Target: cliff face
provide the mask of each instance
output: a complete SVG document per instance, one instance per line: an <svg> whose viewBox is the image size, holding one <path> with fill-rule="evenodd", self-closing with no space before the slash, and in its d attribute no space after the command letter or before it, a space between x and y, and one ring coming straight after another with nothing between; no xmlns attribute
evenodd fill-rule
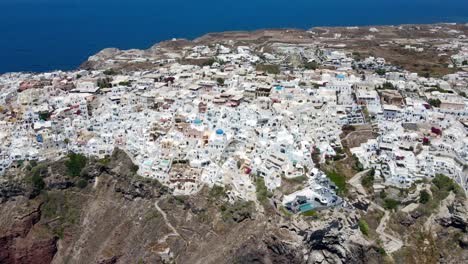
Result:
<svg viewBox="0 0 468 264"><path fill-rule="evenodd" d="M141 178L134 174L131 161L122 151L116 151L110 161L105 165L92 161L84 169L89 180L88 185L84 188L75 187L76 179L65 176L63 161L50 164L44 177L47 187L42 193L35 193L27 182L19 180L21 172L0 187L0 193L3 201L0 205L0 263L205 263L374 263L391 262L396 260L381 253L372 238L363 236L358 226L361 210L356 209L344 211L338 209L319 212L319 216L304 217L290 216L281 211L272 201L261 205L256 203L239 201L230 204L223 194L206 188L196 195L188 197L171 196L167 189L155 182ZM447 199L439 211L430 220L442 230L446 225L460 234L459 248L466 247L466 212L456 199ZM463 253L451 259L463 259ZM444 249L443 254L450 254L450 249ZM444 259L450 260L449 255Z"/></svg>
<svg viewBox="0 0 468 264"><path fill-rule="evenodd" d="M0 209L1 220L0 225L0 263L50 263L57 251L56 241L56 237L45 234L41 236L36 235L35 225L40 221L41 217L40 204L33 203L28 205L28 200L22 197L15 201L9 201L3 204Z"/></svg>

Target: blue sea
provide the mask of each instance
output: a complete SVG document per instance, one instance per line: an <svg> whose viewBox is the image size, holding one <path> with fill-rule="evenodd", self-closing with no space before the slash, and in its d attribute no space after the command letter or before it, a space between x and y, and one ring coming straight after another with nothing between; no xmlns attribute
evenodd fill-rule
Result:
<svg viewBox="0 0 468 264"><path fill-rule="evenodd" d="M175 38L184 38L193 39L206 33L233 30L251 30L263 28L293 27L307 29L314 26L341 26L397 24L405 23L468 22L468 0L274 0L86 0L0 0L0 72L29 71L69 70L77 67L91 55L106 47L128 48L147 48L160 41Z"/></svg>

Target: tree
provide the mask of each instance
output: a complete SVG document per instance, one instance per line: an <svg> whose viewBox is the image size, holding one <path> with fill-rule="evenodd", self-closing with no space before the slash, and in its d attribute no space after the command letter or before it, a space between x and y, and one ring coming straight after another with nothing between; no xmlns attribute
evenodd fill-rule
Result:
<svg viewBox="0 0 468 264"><path fill-rule="evenodd" d="M311 70L316 70L318 67L318 63L314 61L310 61L312 62L308 62L304 63L304 68Z"/></svg>
<svg viewBox="0 0 468 264"><path fill-rule="evenodd" d="M393 90L396 89L394 85L393 84L389 82L385 82L385 84L384 82L382 88L385 89Z"/></svg>
<svg viewBox="0 0 468 264"><path fill-rule="evenodd" d="M420 194L419 201L419 203L424 204L426 204L431 198L430 194L425 190L422 190Z"/></svg>
<svg viewBox="0 0 468 264"><path fill-rule="evenodd" d="M97 84L99 88L110 88L112 87L111 80L110 78L105 78L101 79L98 79Z"/></svg>
<svg viewBox="0 0 468 264"><path fill-rule="evenodd" d="M386 198L384 201L384 208L389 210L393 210L397 208L399 204L399 201L389 198Z"/></svg>
<svg viewBox="0 0 468 264"><path fill-rule="evenodd" d="M87 180L83 179L81 179L77 181L76 186L81 189L85 188L87 185L88 184Z"/></svg>
<svg viewBox="0 0 468 264"><path fill-rule="evenodd" d="M440 107L441 103L440 99L429 99L428 103L432 106L435 107Z"/></svg>
<svg viewBox="0 0 468 264"><path fill-rule="evenodd" d="M103 72L105 75L116 75L119 73L114 69L108 69Z"/></svg>
<svg viewBox="0 0 468 264"><path fill-rule="evenodd" d="M463 67L464 66L468 65L468 61L466 60L465 59L462 63Z"/></svg>
<svg viewBox="0 0 468 264"><path fill-rule="evenodd" d="M32 177L31 176L31 181L34 188L34 189L39 190L39 191L44 189L45 187L45 183L43 179L39 173L34 173Z"/></svg>
<svg viewBox="0 0 468 264"><path fill-rule="evenodd" d="M51 113L46 111L42 112L39 113L39 119L41 120L45 120L43 121L49 120L49 119L51 115Z"/></svg>
<svg viewBox="0 0 468 264"><path fill-rule="evenodd" d="M121 86L125 86L130 87L131 85L131 81L123 81L119 82L120 87Z"/></svg>
<svg viewBox="0 0 468 264"><path fill-rule="evenodd" d="M219 86L224 86L224 84L225 80L222 78L217 78L217 82Z"/></svg>
<svg viewBox="0 0 468 264"><path fill-rule="evenodd" d="M87 158L84 155L71 152L68 156L69 158L70 159L65 162L65 164L68 170L68 174L75 177L80 176L81 170L85 167L87 162Z"/></svg>
<svg viewBox="0 0 468 264"><path fill-rule="evenodd" d="M376 73L381 76L385 75L386 71L385 69L379 68L375 70Z"/></svg>

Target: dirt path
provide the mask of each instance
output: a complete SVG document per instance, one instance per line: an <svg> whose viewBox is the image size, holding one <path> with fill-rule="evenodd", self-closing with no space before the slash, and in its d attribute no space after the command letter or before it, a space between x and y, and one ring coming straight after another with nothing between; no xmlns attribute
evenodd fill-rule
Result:
<svg viewBox="0 0 468 264"><path fill-rule="evenodd" d="M386 210L379 205L378 205L373 202L372 201L372 205L378 209L383 211L386 213L385 214L382 218L379 225L376 230L376 232L380 237L383 243L383 247L387 253L391 254L392 253L398 250L403 246L403 242L399 239L385 232L386 227L390 218L390 211Z"/></svg>
<svg viewBox="0 0 468 264"><path fill-rule="evenodd" d="M160 243L164 243L168 238L173 236L177 236L181 237L177 230L175 228L170 222L167 217L167 215L159 206L159 199L156 203L155 201L155 207L157 210L163 217L165 223L169 228L172 232L168 234L167 234L160 239L159 240Z"/></svg>
<svg viewBox="0 0 468 264"><path fill-rule="evenodd" d="M356 189L358 193L365 195L366 194L366 190L364 188L361 183L361 178L365 175L371 170L368 169L363 171L362 171L354 175L348 182L351 185Z"/></svg>
<svg viewBox="0 0 468 264"><path fill-rule="evenodd" d="M390 218L390 212L379 205L371 201L371 205L379 210L383 211L385 213L380 222L378 228L377 226L376 232L379 236L383 243L383 247L386 252L390 254L398 250L403 246L403 242L399 239L385 232L386 227ZM366 194L366 192L361 183L362 176L366 175L369 170L366 170L358 173L347 182L354 187L359 193Z"/></svg>

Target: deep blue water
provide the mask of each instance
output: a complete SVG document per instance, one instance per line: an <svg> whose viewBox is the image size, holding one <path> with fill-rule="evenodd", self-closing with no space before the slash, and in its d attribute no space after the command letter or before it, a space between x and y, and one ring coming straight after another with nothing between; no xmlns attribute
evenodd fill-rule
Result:
<svg viewBox="0 0 468 264"><path fill-rule="evenodd" d="M0 72L21 71L45 71L57 69L67 70L75 68L93 54L106 47L129 48L146 48L159 41L174 38L194 38L209 32L285 27L309 28L313 26L332 26L371 25L412 23L459 22L468 23L468 0L236 0L56 0L0 0Z"/></svg>

